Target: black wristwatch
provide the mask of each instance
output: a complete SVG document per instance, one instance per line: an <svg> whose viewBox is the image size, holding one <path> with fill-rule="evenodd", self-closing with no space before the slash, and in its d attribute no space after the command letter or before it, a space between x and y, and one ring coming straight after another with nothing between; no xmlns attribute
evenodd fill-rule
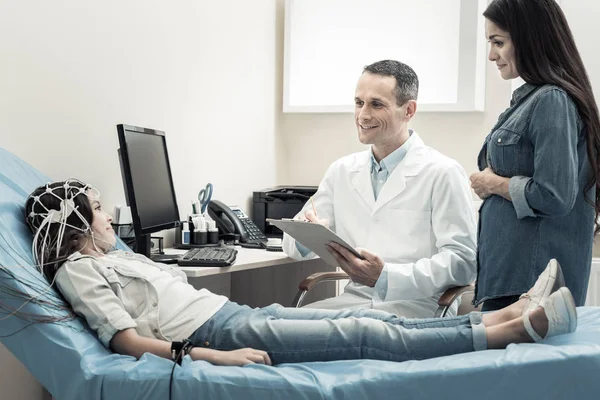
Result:
<svg viewBox="0 0 600 400"><path fill-rule="evenodd" d="M187 339L183 341L175 341L171 342L171 359L179 365L181 365L182 360L185 355L189 354L194 345Z"/></svg>

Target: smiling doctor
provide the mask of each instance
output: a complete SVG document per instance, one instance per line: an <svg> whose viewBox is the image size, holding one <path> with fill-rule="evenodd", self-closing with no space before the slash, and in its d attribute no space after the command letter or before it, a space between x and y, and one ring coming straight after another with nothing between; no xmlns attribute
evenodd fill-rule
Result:
<svg viewBox="0 0 600 400"><path fill-rule="evenodd" d="M335 309L373 308L408 317L433 317L441 294L449 287L467 285L475 280L476 266L475 221L467 175L457 162L426 146L417 133L407 126L417 110L418 77L408 65L392 60L383 60L365 67L356 87L355 100L355 119L360 143L371 145L369 150L349 155L334 162L328 169L313 198L317 216L313 212L309 201L297 216L327 226L352 246L358 246L364 261L335 244L329 249L341 267L351 278L342 295L307 305L312 308ZM284 252L293 259L304 259L314 257L312 252L286 234L283 241Z"/></svg>

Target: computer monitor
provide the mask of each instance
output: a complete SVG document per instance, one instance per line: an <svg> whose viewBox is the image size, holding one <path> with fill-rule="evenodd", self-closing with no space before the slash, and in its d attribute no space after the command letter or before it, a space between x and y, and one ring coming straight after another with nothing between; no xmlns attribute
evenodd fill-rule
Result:
<svg viewBox="0 0 600 400"><path fill-rule="evenodd" d="M156 130L120 124L117 127L120 147L118 151L124 187L127 203L131 208L132 220L136 238L135 251L149 257L151 246L150 234L178 226L180 219L172 178L168 154L164 132Z"/></svg>

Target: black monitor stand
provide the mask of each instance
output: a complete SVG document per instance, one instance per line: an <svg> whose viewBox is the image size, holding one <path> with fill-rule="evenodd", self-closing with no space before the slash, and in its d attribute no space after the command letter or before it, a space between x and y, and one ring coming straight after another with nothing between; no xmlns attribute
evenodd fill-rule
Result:
<svg viewBox="0 0 600 400"><path fill-rule="evenodd" d="M142 254L143 255L149 258L151 258L151 247L152 249L151 237L148 233L144 235L136 235L135 242L135 247L136 253Z"/></svg>
<svg viewBox="0 0 600 400"><path fill-rule="evenodd" d="M178 260L181 256L176 254L151 254L152 244L151 239L151 235L146 234L144 235L136 236L135 244L136 248L136 253L141 254L149 258L155 262L167 264L176 264Z"/></svg>

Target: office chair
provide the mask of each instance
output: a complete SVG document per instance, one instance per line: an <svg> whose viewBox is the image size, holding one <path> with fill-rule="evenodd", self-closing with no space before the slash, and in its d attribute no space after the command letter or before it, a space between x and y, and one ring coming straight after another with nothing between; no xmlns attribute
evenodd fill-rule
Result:
<svg viewBox="0 0 600 400"><path fill-rule="evenodd" d="M438 301L438 308L435 313L434 317L444 317L448 316L448 312L452 305L457 301L461 301L457 314L462 315L478 309L472 305L471 301L475 288L474 284L470 284L465 286L451 287L442 294ZM308 291L318 284L323 282L334 281L349 279L349 276L344 272L319 272L311 275L304 279L298 286L299 290L292 303L292 307L301 307L302 302Z"/></svg>

